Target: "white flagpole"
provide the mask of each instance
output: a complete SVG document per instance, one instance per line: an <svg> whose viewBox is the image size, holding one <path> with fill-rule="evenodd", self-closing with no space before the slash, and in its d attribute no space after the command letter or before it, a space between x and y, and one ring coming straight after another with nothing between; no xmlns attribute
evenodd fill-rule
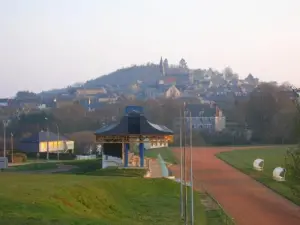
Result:
<svg viewBox="0 0 300 225"><path fill-rule="evenodd" d="M185 225L189 224L188 223L188 216L189 218L188 211L188 189L187 182L188 176L187 178L188 173L187 169L186 171L187 163L186 147L187 141L187 129L188 123L186 123L185 119L187 118L186 111L186 104L184 101L184 108L183 113L184 117L183 122L183 138L184 136L183 143L183 170L184 190L184 221Z"/></svg>
<svg viewBox="0 0 300 225"><path fill-rule="evenodd" d="M191 192L191 225L194 225L194 203L193 186L193 161L192 163L193 158L193 154L192 139L193 135L192 137L192 120L191 111L190 113L190 180L191 190L190 188Z"/></svg>
<svg viewBox="0 0 300 225"><path fill-rule="evenodd" d="M182 169L183 163L183 156L182 139L182 110L180 107L180 204L181 216L182 220L184 216L183 211L183 167Z"/></svg>

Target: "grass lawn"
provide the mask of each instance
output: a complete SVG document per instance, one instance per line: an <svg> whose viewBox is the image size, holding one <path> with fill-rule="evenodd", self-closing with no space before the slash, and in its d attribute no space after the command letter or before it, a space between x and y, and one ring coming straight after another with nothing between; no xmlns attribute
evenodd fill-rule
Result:
<svg viewBox="0 0 300 225"><path fill-rule="evenodd" d="M287 176L286 178L287 182L280 182L274 181L272 177L273 169L278 166L285 167L285 156L287 149L286 147L275 147L273 148L265 148L244 150L240 151L236 150L228 152L224 152L217 154L217 157L224 161L260 182L267 186L288 199L299 205L300 205L300 199L297 199L293 194L290 188L292 178ZM253 169L253 161L258 158L261 158L265 160L264 171L260 172Z"/></svg>
<svg viewBox="0 0 300 225"><path fill-rule="evenodd" d="M53 169L57 168L57 163L59 162L53 162L49 161L51 162L33 162L27 163L22 165L12 166L4 170L11 171L27 171L42 170Z"/></svg>
<svg viewBox="0 0 300 225"><path fill-rule="evenodd" d="M95 159L97 160L92 159L94 160L70 160L62 161L64 160L58 161L52 161L46 162L48 161L38 162L39 161L27 163L26 164L9 167L6 171L26 171L45 170L58 168L57 167L58 164L71 165L78 167L78 171L80 171L84 172L99 169L101 168L101 159Z"/></svg>
<svg viewBox="0 0 300 225"><path fill-rule="evenodd" d="M105 177L66 175L61 174L43 175L8 173L0 173L1 178L0 193L0 225L41 225L120 225L177 225L181 224L179 213L179 184L169 180L163 179L146 179L135 177ZM195 204L196 206L196 225L203 225L207 224L205 213L198 197Z"/></svg>
<svg viewBox="0 0 300 225"><path fill-rule="evenodd" d="M158 154L160 154L164 160L165 161L172 164L177 164L178 162L177 158L174 155L171 149L172 148L166 147L162 147L164 148L149 149L145 151L145 156L151 158L157 158Z"/></svg>

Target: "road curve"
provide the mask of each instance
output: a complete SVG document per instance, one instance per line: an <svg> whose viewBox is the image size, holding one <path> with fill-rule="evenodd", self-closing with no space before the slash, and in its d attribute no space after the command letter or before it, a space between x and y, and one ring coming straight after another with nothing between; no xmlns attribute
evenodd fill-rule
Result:
<svg viewBox="0 0 300 225"><path fill-rule="evenodd" d="M195 184L195 188L200 189L202 185L213 195L224 208L235 220L237 225L300 225L300 208L294 204L261 184L250 177L235 169L216 157L215 154L220 152L232 150L232 148L193 148L194 182ZM172 170L175 176L179 177L179 166L172 166ZM179 148L173 150L178 157L180 153L180 149Z"/></svg>

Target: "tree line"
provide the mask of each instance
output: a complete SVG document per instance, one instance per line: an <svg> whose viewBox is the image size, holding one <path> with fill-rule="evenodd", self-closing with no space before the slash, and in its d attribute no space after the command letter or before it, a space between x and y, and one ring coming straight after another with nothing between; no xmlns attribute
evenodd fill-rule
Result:
<svg viewBox="0 0 300 225"><path fill-rule="evenodd" d="M211 145L264 144L281 144L296 143L299 136L296 135L295 129L297 129L296 123L299 113L291 92L286 91L286 87L274 85L267 83L261 83L247 98L243 99L228 97L228 101L221 107L226 117L234 122L235 126L232 128L229 127L220 133L194 132L195 145L201 145L206 144ZM59 130L61 134L71 135L75 132L78 139L78 132L88 132L92 133L103 126L119 120L124 113L124 110L127 105L138 105L143 106L146 117L151 121L158 124L162 124L174 130L176 134L180 132L174 126L174 122L179 116L180 110L183 106L183 100L171 99L159 99L155 100L138 101L136 100L125 100L121 103L105 105L101 108L91 112L86 111L81 105L75 104L71 106L21 115L17 118L13 120L8 128L7 134L13 133L16 140L17 140L39 131L48 129L55 133ZM251 131L252 137L249 141L245 135L245 130ZM186 103L199 103L199 99L193 99L185 100ZM178 145L178 138L175 137L175 141Z"/></svg>

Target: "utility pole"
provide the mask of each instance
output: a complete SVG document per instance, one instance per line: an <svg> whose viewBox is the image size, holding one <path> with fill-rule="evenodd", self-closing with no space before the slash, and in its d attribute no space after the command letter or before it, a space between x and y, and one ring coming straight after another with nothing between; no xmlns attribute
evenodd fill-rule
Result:
<svg viewBox="0 0 300 225"><path fill-rule="evenodd" d="M46 158L48 162L49 159L49 127L47 122L47 136L46 134L47 138L47 155ZM45 118L45 119L48 123L48 118L46 117Z"/></svg>
<svg viewBox="0 0 300 225"><path fill-rule="evenodd" d="M3 130L4 138L3 142L4 140L3 151L3 156L6 157L6 129L8 125L8 120L3 120Z"/></svg>
<svg viewBox="0 0 300 225"><path fill-rule="evenodd" d="M183 181L185 186L184 197L184 219L185 225L189 224L188 223L187 203L187 197L188 199L187 192L187 181L186 160L186 120L185 122L186 116L186 107L184 102L183 117L183 134L184 138L183 149Z"/></svg>
<svg viewBox="0 0 300 225"><path fill-rule="evenodd" d="M59 160L59 154L60 148L59 150L60 145L59 147L60 141L60 136L58 124L55 124L57 129L57 160Z"/></svg>
<svg viewBox="0 0 300 225"><path fill-rule="evenodd" d="M192 129L192 116L190 111L190 182L191 198L191 223L189 224L194 225L194 201L193 184L193 153L192 140L193 136Z"/></svg>
<svg viewBox="0 0 300 225"><path fill-rule="evenodd" d="M13 133L11 133L11 162L14 163L14 146Z"/></svg>
<svg viewBox="0 0 300 225"><path fill-rule="evenodd" d="M47 127L47 160L49 160L49 127Z"/></svg>
<svg viewBox="0 0 300 225"><path fill-rule="evenodd" d="M184 219L184 215L183 198L183 156L182 139L182 109L180 106L180 205L181 215L181 219Z"/></svg>

